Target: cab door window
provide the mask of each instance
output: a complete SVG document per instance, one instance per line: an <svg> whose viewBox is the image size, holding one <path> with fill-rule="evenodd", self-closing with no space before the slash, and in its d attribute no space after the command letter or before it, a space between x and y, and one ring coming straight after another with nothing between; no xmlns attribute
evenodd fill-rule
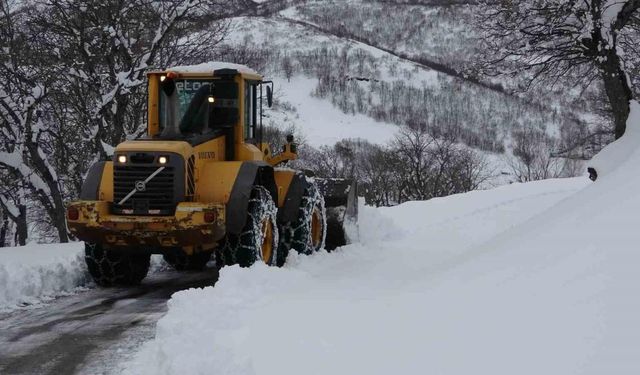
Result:
<svg viewBox="0 0 640 375"><path fill-rule="evenodd" d="M245 82L244 125L244 136L245 140L251 140L255 139L255 133L257 125L257 82Z"/></svg>

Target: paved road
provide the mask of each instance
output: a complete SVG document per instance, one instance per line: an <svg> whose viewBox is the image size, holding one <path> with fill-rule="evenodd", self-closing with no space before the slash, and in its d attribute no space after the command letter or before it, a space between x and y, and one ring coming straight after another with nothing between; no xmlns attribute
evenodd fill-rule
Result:
<svg viewBox="0 0 640 375"><path fill-rule="evenodd" d="M180 273L173 271L166 271L147 277L140 286L129 288L94 289L72 296L61 298L46 306L29 310L21 310L6 314L0 314L0 374L84 374L108 374L117 373L121 364L132 355L141 343L153 337L156 322L166 311L166 302L174 292L184 289L214 285L219 275L215 268L200 273Z"/></svg>

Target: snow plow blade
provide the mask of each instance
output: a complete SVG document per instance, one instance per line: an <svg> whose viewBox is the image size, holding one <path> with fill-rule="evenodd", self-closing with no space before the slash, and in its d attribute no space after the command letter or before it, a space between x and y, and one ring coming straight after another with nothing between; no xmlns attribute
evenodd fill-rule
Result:
<svg viewBox="0 0 640 375"><path fill-rule="evenodd" d="M353 238L350 239L348 227L353 226L357 223L358 210L357 189L357 185L356 181L344 179L324 179L316 178L317 185L325 200L326 216L327 221L326 232L325 249L329 250L333 250L338 247L350 243Z"/></svg>

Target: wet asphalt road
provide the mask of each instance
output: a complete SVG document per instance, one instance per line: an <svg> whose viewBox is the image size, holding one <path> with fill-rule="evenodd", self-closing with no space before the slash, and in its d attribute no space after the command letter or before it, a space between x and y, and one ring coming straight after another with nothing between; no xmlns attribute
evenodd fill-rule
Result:
<svg viewBox="0 0 640 375"><path fill-rule="evenodd" d="M0 375L24 374L117 374L123 362L130 358L140 344L153 337L157 320L163 316L167 308L167 301L173 293L187 288L210 286L217 282L218 272L213 268L199 273L180 273L173 271L164 271L148 277L140 286L128 288L93 289L68 297L62 297L42 307L20 310L0 315Z"/></svg>

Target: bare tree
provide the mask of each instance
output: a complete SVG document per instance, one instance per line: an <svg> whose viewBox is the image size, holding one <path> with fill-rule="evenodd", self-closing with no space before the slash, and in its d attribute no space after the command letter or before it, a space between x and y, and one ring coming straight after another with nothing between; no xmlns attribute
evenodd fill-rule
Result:
<svg viewBox="0 0 640 375"><path fill-rule="evenodd" d="M174 62L183 63L185 51L200 51L208 41L211 48L218 40L215 36L202 32L199 37L205 44L193 46L193 39L185 35L189 15L198 10L204 0L166 0L162 1L142 0L108 1L42 0L30 21L35 33L43 36L40 41L43 48L59 52L59 61L67 70L61 78L65 94L74 96L78 103L76 110L86 138L93 140L95 151L105 156L112 154L113 146L127 138L135 138L144 131L144 80L147 69L161 62L161 53L165 55L164 64L174 57ZM179 44L176 37L184 37ZM172 48L167 47L172 41Z"/></svg>
<svg viewBox="0 0 640 375"><path fill-rule="evenodd" d="M12 176L16 187L24 187L45 210L57 229L60 240L65 242L68 238L64 216L63 188L59 181L58 174L48 156L52 153L49 148L51 131L43 122L42 111L50 94L56 74L56 68L51 63L52 53L33 45L34 37L25 26L28 10L3 0L0 3L0 47L6 52L0 56L0 130L2 134L0 149L0 167ZM21 230L24 216L20 209L23 201L22 195L15 209L10 209L10 199L3 199L3 203L10 218L22 218L16 222Z"/></svg>
<svg viewBox="0 0 640 375"><path fill-rule="evenodd" d="M429 150L435 140L427 133L425 128L417 128L403 127L397 135L392 147L398 154L406 171L406 176L400 178L404 183L406 192L400 192L399 199L404 200L414 199L417 200L423 200L431 198L428 185L429 174L424 172L431 170L433 165L433 160L429 156Z"/></svg>
<svg viewBox="0 0 640 375"><path fill-rule="evenodd" d="M10 223L9 218L5 211L1 209L0 222L1 222L0 227L0 247L4 247L7 246L7 236L9 235L10 227Z"/></svg>
<svg viewBox="0 0 640 375"><path fill-rule="evenodd" d="M25 190L21 183L19 178L6 171L0 175L5 182L4 186L0 186L0 209L2 212L2 233L0 241L0 247L5 245L7 236L9 229L9 219L14 225L14 239L13 244L18 245L25 245L27 241L28 237L27 206Z"/></svg>
<svg viewBox="0 0 640 375"><path fill-rule="evenodd" d="M74 0L41 0L27 1L0 0L0 169L0 173L12 176L12 187L20 187L22 195L1 193L2 211L22 230L23 217L36 217L39 225L56 228L57 238L64 243L68 238L65 217L65 201L77 196L84 174L94 160L111 156L114 146L125 139L136 138L144 132L146 113L145 72L153 66L162 67L166 64L191 63L211 53L211 47L223 40L226 23L213 20L207 21L205 15L213 3L202 0L124 0L120 1ZM20 211L20 205L33 206L43 210L44 215L27 215Z"/></svg>
<svg viewBox="0 0 640 375"><path fill-rule="evenodd" d="M581 163L576 160L568 158L561 158L556 155L558 141L551 138L542 131L526 125L512 132L514 142L513 153L513 157L507 157L507 162L516 181L521 182L527 182L551 178L568 177L576 176L581 170Z"/></svg>
<svg viewBox="0 0 640 375"><path fill-rule="evenodd" d="M359 190L364 193L364 196L367 203L375 206L388 206L398 203L397 194L400 186L400 182L396 177L397 170L401 170L400 160L397 153L387 147L374 145L364 148L359 162L361 171L359 183L362 185Z"/></svg>
<svg viewBox="0 0 640 375"><path fill-rule="evenodd" d="M637 19L640 0L481 0L476 19L477 26L483 31L484 57L480 69L486 73L520 75L523 70L528 73L528 87L536 81L553 84L561 80L574 84L586 86L597 80L603 84L614 121L616 138L623 136L629 112L629 102L633 97L631 82L627 79L624 59L632 57L622 55L623 36L629 29L638 27Z"/></svg>

